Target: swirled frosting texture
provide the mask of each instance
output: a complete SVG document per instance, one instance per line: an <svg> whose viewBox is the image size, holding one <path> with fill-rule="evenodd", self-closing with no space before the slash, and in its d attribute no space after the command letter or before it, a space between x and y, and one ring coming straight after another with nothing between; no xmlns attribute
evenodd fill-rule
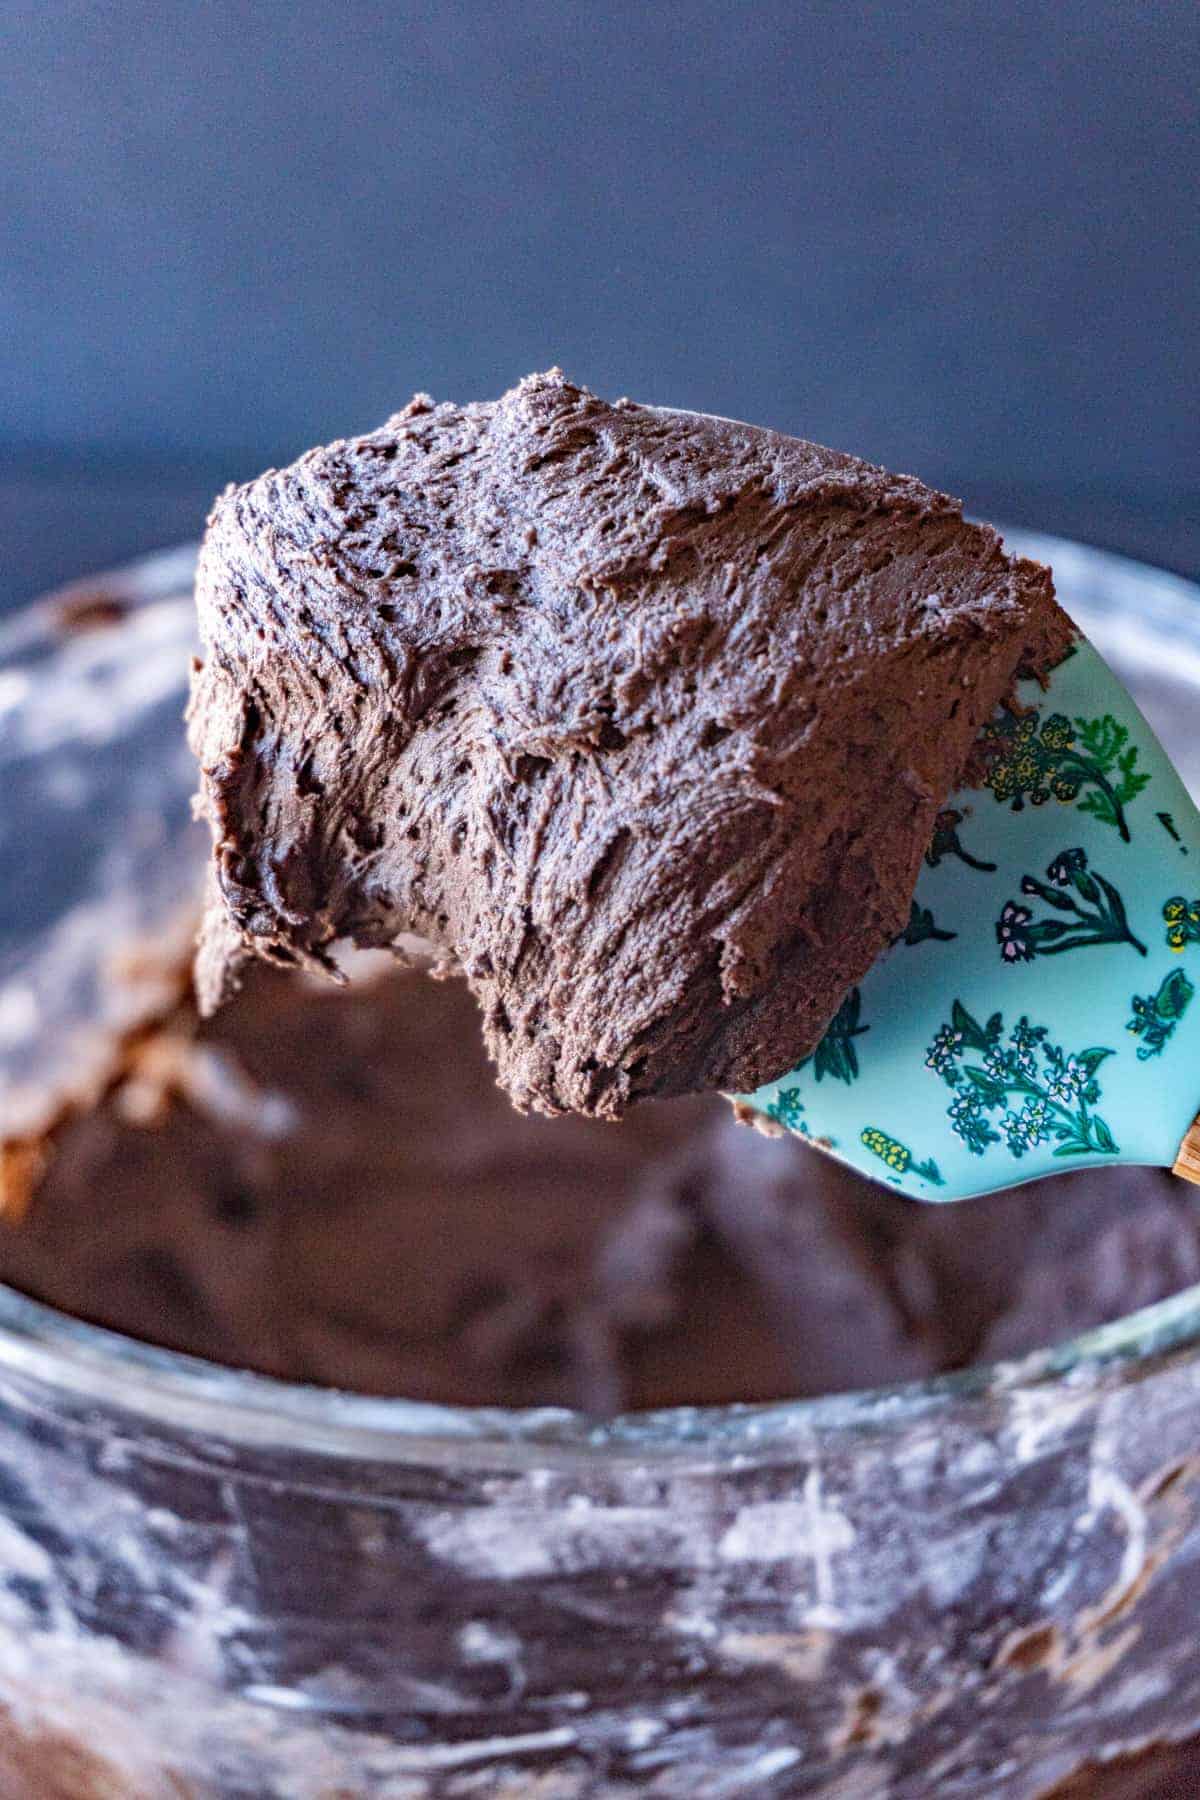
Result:
<svg viewBox="0 0 1200 1800"><path fill-rule="evenodd" d="M737 423L599 399L554 371L527 379L494 404L436 405L421 395L377 432L321 448L220 497L209 522L197 589L205 657L195 676L190 726L215 846L212 898L198 962L202 1001L211 1008L231 989L247 956L324 967L336 938L378 946L415 931L467 974L500 1081L520 1108L616 1116L642 1096L754 1087L808 1053L848 988L903 926L934 815L965 766L974 737L1021 670L1047 667L1070 637L1046 569L1008 557L992 530L963 522L959 504L919 483L801 441Z"/></svg>

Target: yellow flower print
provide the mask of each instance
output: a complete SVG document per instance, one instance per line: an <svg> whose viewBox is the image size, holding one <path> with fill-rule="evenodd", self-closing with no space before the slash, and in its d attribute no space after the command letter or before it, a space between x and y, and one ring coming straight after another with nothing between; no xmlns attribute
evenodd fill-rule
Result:
<svg viewBox="0 0 1200 1800"><path fill-rule="evenodd" d="M862 1144L889 1168L901 1175L911 1172L936 1185L943 1185L943 1179L933 1159L917 1162L908 1147L877 1128L867 1126L860 1134Z"/></svg>
<svg viewBox="0 0 1200 1800"><path fill-rule="evenodd" d="M1200 898L1189 902L1179 895L1168 900L1163 907L1163 918L1167 925L1166 940L1170 948L1177 953L1182 952L1189 943L1200 943Z"/></svg>

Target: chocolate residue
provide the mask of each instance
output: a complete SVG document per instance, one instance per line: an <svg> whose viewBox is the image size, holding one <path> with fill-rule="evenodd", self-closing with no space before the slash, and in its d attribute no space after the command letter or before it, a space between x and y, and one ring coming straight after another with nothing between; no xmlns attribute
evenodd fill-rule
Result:
<svg viewBox="0 0 1200 1800"><path fill-rule="evenodd" d="M1200 1791L1200 1738L1193 1737L1177 1744L1156 1740L1133 1752L1119 1754L1102 1762L1091 1760L1039 1796L1039 1800L1186 1800Z"/></svg>
<svg viewBox="0 0 1200 1800"><path fill-rule="evenodd" d="M101 589L72 589L67 590L55 603L55 626L62 636L72 636L120 625L128 615L132 602L119 594Z"/></svg>
<svg viewBox="0 0 1200 1800"><path fill-rule="evenodd" d="M500 1081L519 1108L617 1117L637 1099L717 1089L749 1091L810 1052L848 989L904 927L921 857L979 730L1021 671L1048 667L1071 637L1045 568L1006 556L994 531L964 522L959 504L919 483L796 439L726 421L601 400L554 372L529 378L496 403L461 407L418 398L374 434L320 448L217 501L201 558L197 596L206 658L195 679L190 724L215 846L215 881L197 974L206 1008L227 996L248 956L325 969L336 938L379 947L415 931L468 977Z"/></svg>

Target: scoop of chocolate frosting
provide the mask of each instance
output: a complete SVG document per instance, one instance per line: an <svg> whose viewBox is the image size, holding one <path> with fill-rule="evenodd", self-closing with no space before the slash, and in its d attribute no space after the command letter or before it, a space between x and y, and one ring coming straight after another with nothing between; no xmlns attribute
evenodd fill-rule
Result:
<svg viewBox="0 0 1200 1800"><path fill-rule="evenodd" d="M215 845L213 894L198 967L202 1002L211 1009L231 990L248 955L325 968L337 938L379 947L416 932L468 976L500 1080L519 1108L616 1116L642 1096L754 1088L810 1051L848 988L902 928L934 816L964 769L975 735L1021 671L1048 667L1070 638L1046 569L1006 556L996 534L914 479L745 424L599 399L554 371L527 379L497 402L460 407L419 397L374 434L326 446L221 497L209 522L197 589L205 657L195 676L190 725Z"/></svg>

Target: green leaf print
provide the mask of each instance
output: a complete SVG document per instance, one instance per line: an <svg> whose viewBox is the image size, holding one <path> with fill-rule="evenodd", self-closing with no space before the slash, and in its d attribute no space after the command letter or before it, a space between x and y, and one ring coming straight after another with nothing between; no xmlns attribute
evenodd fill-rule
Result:
<svg viewBox="0 0 1200 1800"><path fill-rule="evenodd" d="M1132 1016L1127 1025L1127 1031L1143 1040L1137 1050L1137 1060L1144 1061L1162 1054L1195 995L1194 984L1182 968L1175 968L1165 976L1155 994L1133 997L1131 1001Z"/></svg>
<svg viewBox="0 0 1200 1800"><path fill-rule="evenodd" d="M854 987L846 997L812 1056L797 1066L802 1069L811 1060L816 1081L821 1081L826 1075L849 1084L859 1076L860 1068L854 1039L865 1034L870 1028L861 1023L861 997L859 989Z"/></svg>
<svg viewBox="0 0 1200 1800"><path fill-rule="evenodd" d="M860 1069L855 1039L867 1033L869 1027L861 1023L861 993L856 987L849 992L813 1053L798 1063L792 1073L797 1076L810 1066L818 1083L827 1077L849 1084L859 1077ZM807 1136L811 1136L799 1085L793 1085L779 1090L766 1109L768 1116L789 1130Z"/></svg>
<svg viewBox="0 0 1200 1800"><path fill-rule="evenodd" d="M970 1048L982 1051L989 1051L1000 1029L1000 1014L993 1015L986 1028L981 1028L957 998L952 1006L952 1026L960 1041Z"/></svg>
<svg viewBox="0 0 1200 1800"><path fill-rule="evenodd" d="M979 859L969 852L962 844L958 829L966 816L961 810L945 809L936 816L932 837L925 854L925 861L929 867L936 867L948 856L954 856L968 866L982 872L993 872L998 867L996 863Z"/></svg>
<svg viewBox="0 0 1200 1800"><path fill-rule="evenodd" d="M930 908L921 907L914 899L911 904L909 919L900 941L909 946L914 946L928 940L952 941L958 933L938 928Z"/></svg>

